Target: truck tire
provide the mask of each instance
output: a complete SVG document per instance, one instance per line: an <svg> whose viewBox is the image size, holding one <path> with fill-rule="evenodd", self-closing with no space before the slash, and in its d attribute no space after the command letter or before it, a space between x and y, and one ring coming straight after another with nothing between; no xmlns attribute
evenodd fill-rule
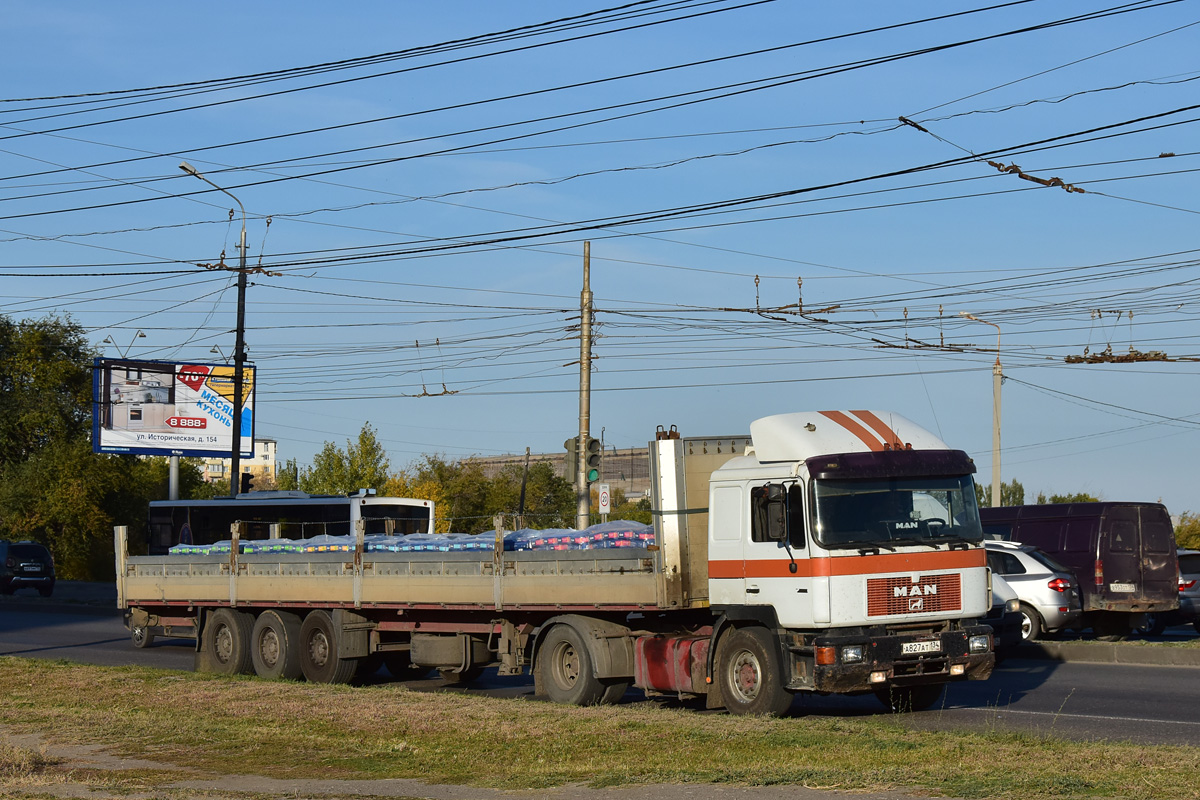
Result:
<svg viewBox="0 0 1200 800"><path fill-rule="evenodd" d="M253 619L249 614L228 608L219 608L210 615L204 627L204 647L210 657L210 663L215 673L229 675L250 673L253 667L251 657L251 642Z"/></svg>
<svg viewBox="0 0 1200 800"><path fill-rule="evenodd" d="M135 625L130 627L130 634L131 642L135 648L142 649L150 646L154 640L154 634L150 632L146 626Z"/></svg>
<svg viewBox="0 0 1200 800"><path fill-rule="evenodd" d="M1029 642L1036 641L1041 635L1044 629L1044 624L1039 613L1031 606L1025 603L1020 603L1020 612L1022 620L1021 626L1022 642Z"/></svg>
<svg viewBox="0 0 1200 800"><path fill-rule="evenodd" d="M302 673L310 683L342 684L348 683L356 672L357 660L338 657L337 632L330 614L324 610L318 609L309 613L304 619L300 628L299 657Z"/></svg>
<svg viewBox="0 0 1200 800"><path fill-rule="evenodd" d="M941 699L944 689L944 684L928 684L924 685L902 687L886 685L874 688L875 695L883 705L894 713L905 713L924 710L932 706Z"/></svg>
<svg viewBox="0 0 1200 800"><path fill-rule="evenodd" d="M759 627L736 628L721 638L716 657L717 678L728 712L735 715L754 714L781 716L790 708L794 696L786 689L775 643L768 631Z"/></svg>
<svg viewBox="0 0 1200 800"><path fill-rule="evenodd" d="M301 621L297 615L289 612L269 610L260 614L253 628L251 639L251 657L255 673L264 679L279 680L298 680L302 674L299 649Z"/></svg>
<svg viewBox="0 0 1200 800"><path fill-rule="evenodd" d="M586 706L599 704L605 696L607 687L594 674L591 654L581 636L574 628L568 625L560 624L553 626L546 635L538 651L537 664L541 683L549 699L556 703Z"/></svg>

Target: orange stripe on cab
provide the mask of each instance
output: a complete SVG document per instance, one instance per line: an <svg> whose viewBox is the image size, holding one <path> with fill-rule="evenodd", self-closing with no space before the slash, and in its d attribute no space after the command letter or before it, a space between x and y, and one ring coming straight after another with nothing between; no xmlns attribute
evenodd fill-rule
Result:
<svg viewBox="0 0 1200 800"><path fill-rule="evenodd" d="M853 410L851 413L867 424L882 438L884 442L901 449L903 448L903 444L894 430L877 416L869 411L863 410Z"/></svg>
<svg viewBox="0 0 1200 800"><path fill-rule="evenodd" d="M869 430L844 413L836 411L822 411L821 414L841 426L861 440L871 451L883 451L883 445L881 441L875 438Z"/></svg>
<svg viewBox="0 0 1200 800"><path fill-rule="evenodd" d="M745 560L709 560L709 577L715 579L820 577L831 576L874 575L890 573L907 573L982 567L986 565L986 555L983 549L976 550L885 554L869 556L841 557L828 557L797 560L797 573L789 572L789 561L784 558Z"/></svg>

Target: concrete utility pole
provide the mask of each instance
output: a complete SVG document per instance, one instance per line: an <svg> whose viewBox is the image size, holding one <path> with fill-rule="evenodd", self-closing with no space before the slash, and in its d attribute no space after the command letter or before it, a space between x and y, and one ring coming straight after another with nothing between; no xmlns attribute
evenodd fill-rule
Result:
<svg viewBox="0 0 1200 800"><path fill-rule="evenodd" d="M590 288L590 242L584 241L583 286L580 303L581 318L580 333L580 370L578 454L575 481L577 500L577 511L576 530L582 530L588 526L590 519L590 491L587 479L587 443L590 436L590 378L592 311L592 294Z"/></svg>
<svg viewBox="0 0 1200 800"><path fill-rule="evenodd" d="M996 359L993 368L993 436L991 506L997 508L1001 506L1001 388L1003 377L1000 355L1000 327L996 324L978 318L966 312L959 312L959 315L967 319L993 326L997 331Z"/></svg>
<svg viewBox="0 0 1200 800"><path fill-rule="evenodd" d="M237 286L236 334L234 357L234 374L231 459L231 497L237 497L240 488L241 418L244 378L244 364L246 359L244 335L245 325L245 298L247 285L246 262L247 257L246 232L246 215L243 204L232 194L206 178L187 162L183 161L179 166L185 172L207 183L234 200L241 210L242 218L239 248L239 264Z"/></svg>

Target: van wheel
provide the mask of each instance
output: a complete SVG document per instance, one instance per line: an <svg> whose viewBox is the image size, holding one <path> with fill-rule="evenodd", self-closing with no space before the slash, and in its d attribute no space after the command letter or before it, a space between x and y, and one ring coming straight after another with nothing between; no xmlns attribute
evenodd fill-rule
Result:
<svg viewBox="0 0 1200 800"><path fill-rule="evenodd" d="M721 638L716 659L717 676L727 710L734 715L755 714L782 716L790 707L794 697L785 687L776 647L771 635L762 627L737 628Z"/></svg>
<svg viewBox="0 0 1200 800"><path fill-rule="evenodd" d="M1024 603L1020 603L1022 641L1027 642L1036 641L1041 635L1044 630L1044 624L1038 612L1031 606Z"/></svg>
<svg viewBox="0 0 1200 800"><path fill-rule="evenodd" d="M598 705L605 695L606 687L594 674L591 655L579 633L570 625L558 624L550 629L538 650L537 667L541 681L550 700L557 703L583 706Z"/></svg>
<svg viewBox="0 0 1200 800"><path fill-rule="evenodd" d="M300 630L299 650L301 670L308 681L315 683L342 684L348 683L355 673L357 666L357 659L339 657L338 652L336 628L330 614L323 610L318 609L311 612L305 617Z"/></svg>
<svg viewBox="0 0 1200 800"><path fill-rule="evenodd" d="M874 688L874 692L882 704L894 713L905 713L924 710L934 705L942 696L944 689L944 684L923 685L902 687L887 685Z"/></svg>
<svg viewBox="0 0 1200 800"><path fill-rule="evenodd" d="M1117 612L1099 613L1092 625L1093 632L1098 640L1112 642L1123 641L1128 637L1131 631L1131 615Z"/></svg>
<svg viewBox="0 0 1200 800"><path fill-rule="evenodd" d="M1135 632L1142 636L1159 636L1164 632L1166 625L1165 616L1154 612L1146 612L1142 617L1141 621L1135 626Z"/></svg>
<svg viewBox="0 0 1200 800"><path fill-rule="evenodd" d="M289 612L270 610L261 613L255 623L251 638L251 654L255 673L263 678L274 680L298 680L302 674L300 659L300 639L301 619L296 615Z"/></svg>
<svg viewBox="0 0 1200 800"><path fill-rule="evenodd" d="M226 608L219 608L209 618L204 629L204 645L211 658L211 663L216 673L228 675L249 673L252 669L251 650L251 639L253 619L249 614Z"/></svg>

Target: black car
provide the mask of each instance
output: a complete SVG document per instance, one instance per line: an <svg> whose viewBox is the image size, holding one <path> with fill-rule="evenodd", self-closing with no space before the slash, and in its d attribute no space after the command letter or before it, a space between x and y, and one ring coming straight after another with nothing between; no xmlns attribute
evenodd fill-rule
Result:
<svg viewBox="0 0 1200 800"><path fill-rule="evenodd" d="M11 595L18 589L27 587L34 588L44 597L48 597L52 594L56 578L53 559L47 548L39 543L28 541L13 542L0 539L0 594Z"/></svg>

